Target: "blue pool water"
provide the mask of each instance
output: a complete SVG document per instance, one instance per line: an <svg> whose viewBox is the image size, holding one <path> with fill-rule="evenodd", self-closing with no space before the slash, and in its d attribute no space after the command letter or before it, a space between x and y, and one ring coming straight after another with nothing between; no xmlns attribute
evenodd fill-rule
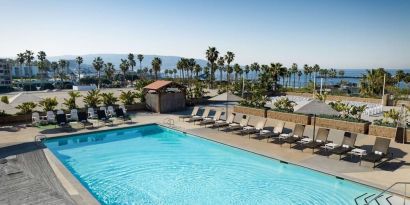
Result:
<svg viewBox="0 0 410 205"><path fill-rule="evenodd" d="M73 174L95 197L101 204L250 204L276 204L280 205L291 204L328 204L337 205L354 204L354 198L363 193L377 193L372 188L294 165L281 163L279 161L190 135L156 125L144 126L86 134L47 140L45 144Z"/></svg>

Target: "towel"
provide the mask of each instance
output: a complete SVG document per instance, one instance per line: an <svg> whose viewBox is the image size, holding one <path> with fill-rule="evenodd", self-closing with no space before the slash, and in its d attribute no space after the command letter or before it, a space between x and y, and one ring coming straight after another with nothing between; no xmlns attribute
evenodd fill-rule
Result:
<svg viewBox="0 0 410 205"><path fill-rule="evenodd" d="M373 152L378 155L382 155L383 153L384 152L377 151Z"/></svg>
<svg viewBox="0 0 410 205"><path fill-rule="evenodd" d="M254 127L250 126L246 126L242 129L247 130L254 129Z"/></svg>
<svg viewBox="0 0 410 205"><path fill-rule="evenodd" d="M345 148L349 148L351 146L343 144L342 147Z"/></svg>

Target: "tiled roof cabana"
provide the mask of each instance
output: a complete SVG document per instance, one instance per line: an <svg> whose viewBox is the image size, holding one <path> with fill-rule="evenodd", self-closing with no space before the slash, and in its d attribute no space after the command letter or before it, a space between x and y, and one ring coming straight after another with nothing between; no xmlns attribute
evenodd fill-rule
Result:
<svg viewBox="0 0 410 205"><path fill-rule="evenodd" d="M185 108L185 96L186 88L178 83L172 81L158 80L144 87L143 89L145 97L146 103L147 108L155 112L162 113L184 110Z"/></svg>

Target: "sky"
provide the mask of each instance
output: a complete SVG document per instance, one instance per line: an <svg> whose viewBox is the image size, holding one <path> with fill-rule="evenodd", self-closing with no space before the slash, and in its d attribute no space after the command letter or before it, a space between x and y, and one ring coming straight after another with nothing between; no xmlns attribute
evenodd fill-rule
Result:
<svg viewBox="0 0 410 205"><path fill-rule="evenodd" d="M231 0L92 0L0 0L0 17L1 21L0 42L0 57L13 57L27 49L37 52L43 49L49 56L64 55L74 55L110 53L137 53L188 57L205 59L205 51L210 46L216 47L221 54L231 51L235 53L235 62L243 65L255 62L266 64L273 62L280 62L286 66L296 62L301 67L305 64L318 64L322 67L335 68L410 68L410 1L405 0Z"/></svg>

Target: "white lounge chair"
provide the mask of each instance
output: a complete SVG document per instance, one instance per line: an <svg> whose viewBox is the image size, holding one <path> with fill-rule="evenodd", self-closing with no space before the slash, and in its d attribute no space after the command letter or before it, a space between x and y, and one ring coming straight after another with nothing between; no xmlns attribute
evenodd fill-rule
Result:
<svg viewBox="0 0 410 205"><path fill-rule="evenodd" d="M70 116L69 120L72 121L78 121L78 110L76 109L72 109L70 112Z"/></svg>
<svg viewBox="0 0 410 205"><path fill-rule="evenodd" d="M93 108L88 108L88 118L95 119L97 118L97 116Z"/></svg>
<svg viewBox="0 0 410 205"><path fill-rule="evenodd" d="M55 115L53 111L47 111L47 122L50 123L55 123L56 121Z"/></svg>
<svg viewBox="0 0 410 205"><path fill-rule="evenodd" d="M246 126L247 126L250 118L248 116L244 116L241 120L240 123L238 123L234 122L229 124L227 128L224 129L225 132L232 131L236 130L241 129Z"/></svg>
<svg viewBox="0 0 410 205"><path fill-rule="evenodd" d="M107 115L107 116L111 117L115 115L115 111L113 107L114 106L108 106L107 109L107 113L106 111Z"/></svg>

